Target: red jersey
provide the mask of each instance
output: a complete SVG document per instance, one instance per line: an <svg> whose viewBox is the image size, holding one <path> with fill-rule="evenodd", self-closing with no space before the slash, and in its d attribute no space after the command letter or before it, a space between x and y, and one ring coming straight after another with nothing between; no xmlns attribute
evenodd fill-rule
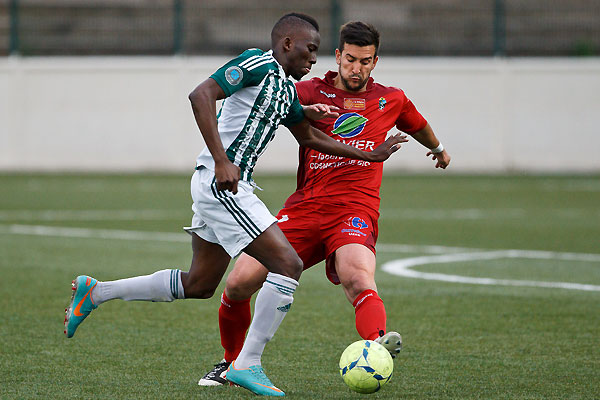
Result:
<svg viewBox="0 0 600 400"><path fill-rule="evenodd" d="M334 83L337 72L330 71L325 74L324 79L318 78L295 83L301 104L306 105L322 103L338 106L340 115L336 118L328 118L317 121L310 121L312 125L337 140L365 151L371 151L385 141L388 132L394 127L409 134L415 133L425 127L427 122L401 90L393 87L388 87L375 83L370 77L363 92L349 92L335 88ZM324 154L316 150L304 147L299 148L299 165L297 175L297 190L286 200L285 207L290 207L301 202L305 204L311 202L341 206L358 205L374 212L374 218L378 219L380 199L379 194L382 176L383 163L372 163Z"/></svg>

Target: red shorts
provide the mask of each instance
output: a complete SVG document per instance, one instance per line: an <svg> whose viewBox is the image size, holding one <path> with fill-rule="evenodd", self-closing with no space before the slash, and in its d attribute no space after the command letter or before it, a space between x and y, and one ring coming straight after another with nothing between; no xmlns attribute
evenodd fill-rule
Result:
<svg viewBox="0 0 600 400"><path fill-rule="evenodd" d="M378 233L377 219L372 212L329 205L307 206L300 203L291 207L282 209L277 215L278 225L285 235L304 263L304 270L326 259L326 273L329 280L336 285L340 283L335 268L335 251L343 245L355 243L366 246L375 254L375 245Z"/></svg>

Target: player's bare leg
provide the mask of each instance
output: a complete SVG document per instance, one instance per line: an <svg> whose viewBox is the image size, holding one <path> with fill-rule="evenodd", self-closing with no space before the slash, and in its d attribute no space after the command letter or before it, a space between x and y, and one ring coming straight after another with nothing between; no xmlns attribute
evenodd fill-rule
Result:
<svg viewBox="0 0 600 400"><path fill-rule="evenodd" d="M385 346L393 357L402 349L402 337L395 331L386 332L386 316L384 304L377 292L377 287L374 279L376 266L375 254L365 246L358 244L347 244L337 249L335 253L335 268L347 298L355 308L357 330L363 339L374 340Z"/></svg>
<svg viewBox="0 0 600 400"><path fill-rule="evenodd" d="M303 264L300 258L276 223L274 223L263 232L251 243L243 251L254 258L263 265L269 272L279 274L293 279L298 280L302 272Z"/></svg>
<svg viewBox="0 0 600 400"><path fill-rule="evenodd" d="M260 289L266 279L268 271L259 261L243 252L236 261L233 269L228 275L226 279L226 286L224 291L227 297L232 300L239 301L247 299Z"/></svg>
<svg viewBox="0 0 600 400"><path fill-rule="evenodd" d="M366 290L378 291L375 281L376 260L375 255L370 249L360 244L353 243L342 246L335 251L335 268L343 288L345 294L349 302L353 303L360 294Z"/></svg>
<svg viewBox="0 0 600 400"><path fill-rule="evenodd" d="M189 272L181 272L181 278L186 298L195 298L204 299L212 297L224 274L228 266L231 259L229 255L220 245L206 241L195 234L192 234L192 241L193 257Z"/></svg>

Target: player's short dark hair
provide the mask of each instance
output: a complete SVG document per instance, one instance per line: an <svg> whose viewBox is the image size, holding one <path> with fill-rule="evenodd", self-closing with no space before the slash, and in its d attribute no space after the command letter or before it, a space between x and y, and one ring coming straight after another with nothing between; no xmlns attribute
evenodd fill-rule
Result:
<svg viewBox="0 0 600 400"><path fill-rule="evenodd" d="M362 47L371 45L375 45L375 55L377 55L380 41L380 35L377 29L373 25L358 21L354 21L344 24L340 29L340 33L339 50L342 51L346 43Z"/></svg>
<svg viewBox="0 0 600 400"><path fill-rule="evenodd" d="M319 33L319 26L316 20L312 17L306 14L295 12L291 12L281 17L275 24L272 30L271 35L272 43L276 43L279 38L288 34L288 32L293 32L293 30L303 25L305 26L308 24Z"/></svg>
<svg viewBox="0 0 600 400"><path fill-rule="evenodd" d="M319 31L319 26L317 21L312 17L306 14L302 13L294 12L286 14L280 18L274 27L277 27L278 24L291 23L295 23L294 19L299 19L307 22L312 25L317 32Z"/></svg>

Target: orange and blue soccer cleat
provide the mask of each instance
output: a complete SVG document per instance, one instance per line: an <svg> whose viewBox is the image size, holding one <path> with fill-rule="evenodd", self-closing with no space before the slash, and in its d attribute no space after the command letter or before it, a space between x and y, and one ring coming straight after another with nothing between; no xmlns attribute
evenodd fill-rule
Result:
<svg viewBox="0 0 600 400"><path fill-rule="evenodd" d="M251 366L247 369L235 369L235 360L229 367L226 373L226 378L228 381L243 387L258 395L277 396L285 396L285 393L281 390L274 386L264 372L262 366L256 365Z"/></svg>
<svg viewBox="0 0 600 400"><path fill-rule="evenodd" d="M90 312L98 307L93 302L91 296L92 289L97 285L97 280L88 276L79 276L74 280L72 282L72 291L73 291L71 303L67 309L65 309L65 317L64 324L65 328L64 332L68 338L71 338L74 334L77 328L90 313Z"/></svg>

